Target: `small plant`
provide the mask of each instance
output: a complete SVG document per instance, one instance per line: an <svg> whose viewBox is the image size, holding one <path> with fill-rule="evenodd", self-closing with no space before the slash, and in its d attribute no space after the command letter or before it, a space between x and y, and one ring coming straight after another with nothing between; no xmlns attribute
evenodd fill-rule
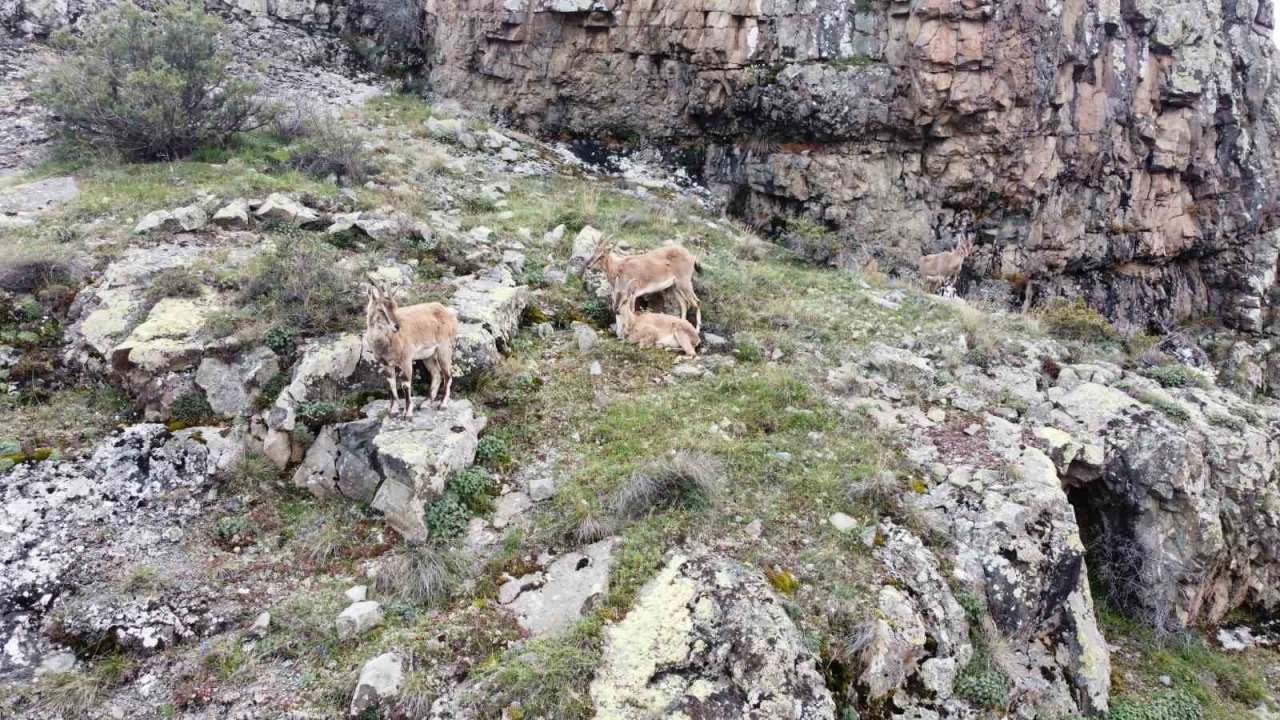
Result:
<svg viewBox="0 0 1280 720"><path fill-rule="evenodd" d="M954 596L957 602L964 610L968 618L971 623L979 623L986 613L986 604L984 599L972 591L967 589L955 592Z"/></svg>
<svg viewBox="0 0 1280 720"><path fill-rule="evenodd" d="M296 341L297 333L296 329L290 326L279 325L271 328L262 336L263 344L278 355L288 355L296 348Z"/></svg>
<svg viewBox="0 0 1280 720"><path fill-rule="evenodd" d="M334 399L322 398L301 403L296 410L298 419L310 426L318 428L335 423L353 419L357 413L356 409L341 401Z"/></svg>
<svg viewBox="0 0 1280 720"><path fill-rule="evenodd" d="M1054 298L1038 311L1038 318L1049 333L1064 339L1095 343L1112 343L1118 339L1118 333L1105 317L1078 299L1073 301L1062 298Z"/></svg>
<svg viewBox="0 0 1280 720"><path fill-rule="evenodd" d="M487 467L500 467L510 463L511 459L508 448L508 441L509 433L500 430L488 432L478 440L476 454L476 462Z"/></svg>
<svg viewBox="0 0 1280 720"><path fill-rule="evenodd" d="M606 301L597 298L594 298L583 301L579 307L579 311L585 320L596 327L603 328L609 327L613 322L614 316Z"/></svg>
<svg viewBox="0 0 1280 720"><path fill-rule="evenodd" d="M231 470L231 480L238 485L245 486L255 486L267 484L277 479L279 475L279 471L271 460L265 455L259 452L246 452Z"/></svg>
<svg viewBox="0 0 1280 720"><path fill-rule="evenodd" d="M324 117L313 121L307 135L299 141L290 153L288 162L291 167L319 179L323 179L332 175L349 183L359 183L375 172L375 167L361 137L334 118Z"/></svg>
<svg viewBox="0 0 1280 720"><path fill-rule="evenodd" d="M203 392L195 391L181 396L174 400L170 408L170 415L173 420L171 429L179 429L203 424L215 418L215 414Z"/></svg>
<svg viewBox="0 0 1280 720"><path fill-rule="evenodd" d="M1004 674L991 667L975 667L975 663L971 663L955 680L955 694L981 708L996 710L1004 708L1008 701L1008 682Z"/></svg>
<svg viewBox="0 0 1280 720"><path fill-rule="evenodd" d="M172 159L185 156L202 146L225 146L237 132L252 128L259 107L253 98L255 86L232 75L230 55L219 48L220 21L192 3L167 3L154 13L141 10L132 3L122 3L93 18L81 34L59 33L56 42L69 51L43 78L37 95L53 112L56 124L70 139L119 151L132 160Z"/></svg>
<svg viewBox="0 0 1280 720"><path fill-rule="evenodd" d="M800 587L800 581L794 574L785 569L777 567L773 567L765 569L765 574L767 579L773 588L779 592L788 595L793 593Z"/></svg>
<svg viewBox="0 0 1280 720"><path fill-rule="evenodd" d="M289 327L288 331L280 331L279 340L308 332L318 333L350 328L363 319L361 294L357 291L350 271L340 263L338 253L322 239L300 234L283 236L271 247L260 253L248 266L241 292L241 302L276 328ZM274 350L285 345L273 341L267 346Z"/></svg>
<svg viewBox="0 0 1280 720"><path fill-rule="evenodd" d="M1202 382L1188 367L1177 362L1146 369L1143 374L1159 383L1164 388L1177 388L1200 384Z"/></svg>
<svg viewBox="0 0 1280 720"><path fill-rule="evenodd" d="M150 565L140 564L132 567L121 580L121 588L124 592L132 594L143 594L153 592L161 587L162 583L158 572L155 567Z"/></svg>
<svg viewBox="0 0 1280 720"><path fill-rule="evenodd" d="M589 224L588 219L580 212L571 208L566 208L559 211L548 225L553 228L563 224L566 229L566 234L576 234Z"/></svg>
<svg viewBox="0 0 1280 720"><path fill-rule="evenodd" d="M430 538L438 540L453 538L462 535L465 531L471 514L455 494L448 492L430 503L424 511L424 518Z"/></svg>
<svg viewBox="0 0 1280 720"><path fill-rule="evenodd" d="M290 382L289 373L282 372L274 376L264 384L261 390L254 400L253 407L254 411L260 411L269 407L273 404Z"/></svg>
<svg viewBox="0 0 1280 720"><path fill-rule="evenodd" d="M473 513L478 514L491 511L493 507L493 496L497 489L495 481L484 468L473 466L461 471L450 481L448 491L454 494L460 502L464 506Z"/></svg>
<svg viewBox="0 0 1280 720"><path fill-rule="evenodd" d="M1153 407L1172 419L1179 422L1187 422L1191 417L1190 413L1184 406L1177 402L1151 391L1143 391L1138 394L1136 399L1143 403Z"/></svg>
<svg viewBox="0 0 1280 720"><path fill-rule="evenodd" d="M805 216L789 219L781 236L784 244L801 258L815 263L826 264L833 262L842 252L843 246L839 237L826 226Z"/></svg>
<svg viewBox="0 0 1280 720"><path fill-rule="evenodd" d="M469 565L465 557L452 550L436 546L404 545L400 550L380 565L374 579L375 587L382 593L388 594L415 605L441 606L454 597L466 578Z"/></svg>
<svg viewBox="0 0 1280 720"><path fill-rule="evenodd" d="M225 547L237 547L247 545L252 542L253 528L247 516L243 515L235 515L233 516L223 516L216 521L211 529L210 533L214 540Z"/></svg>
<svg viewBox="0 0 1280 720"><path fill-rule="evenodd" d="M52 674L42 679L43 692L40 705L45 710L67 718L88 718L90 709L101 707L111 690L123 683L134 671L134 662L121 653L103 658L87 669Z"/></svg>
<svg viewBox="0 0 1280 720"><path fill-rule="evenodd" d="M154 302L164 298L196 298L202 296L204 289L204 284L201 278L189 268L183 267L167 268L152 278L145 291L145 297Z"/></svg>
<svg viewBox="0 0 1280 720"><path fill-rule="evenodd" d="M718 460L712 456L694 451L680 450L669 459L651 461L638 469L618 489L613 498L612 507L615 513L623 517L639 517L663 508L677 506L693 509L707 508L719 490L721 468Z"/></svg>

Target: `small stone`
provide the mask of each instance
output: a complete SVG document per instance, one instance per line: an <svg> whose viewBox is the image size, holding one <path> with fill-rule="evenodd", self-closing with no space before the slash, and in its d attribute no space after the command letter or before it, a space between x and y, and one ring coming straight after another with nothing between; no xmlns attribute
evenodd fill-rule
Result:
<svg viewBox="0 0 1280 720"><path fill-rule="evenodd" d="M965 434L971 436L975 436L982 431L982 426L978 424L974 423L967 426L964 430Z"/></svg>
<svg viewBox="0 0 1280 720"><path fill-rule="evenodd" d="M708 350L720 350L728 348L730 344L726 338L716 334L707 332L703 334L703 345Z"/></svg>
<svg viewBox="0 0 1280 720"><path fill-rule="evenodd" d="M845 513L839 512L831 514L828 519L829 523L838 531L842 533L849 533L858 527L855 519Z"/></svg>
<svg viewBox="0 0 1280 720"><path fill-rule="evenodd" d="M366 632L382 625L384 617L380 603L373 601L364 601L354 603L343 611L336 620L338 634L341 639L349 639L360 636Z"/></svg>
<svg viewBox="0 0 1280 720"><path fill-rule="evenodd" d="M944 423L946 419L946 412L939 408L934 408L929 410L926 415L929 420L935 423Z"/></svg>
<svg viewBox="0 0 1280 720"><path fill-rule="evenodd" d="M598 361L593 361L590 366L589 371L590 375L595 376L599 376L603 374L602 364Z"/></svg>
<svg viewBox="0 0 1280 720"><path fill-rule="evenodd" d="M76 657L74 653L68 651L54 653L45 657L41 662L38 671L39 674L50 673L60 673L72 671L76 663Z"/></svg>
<svg viewBox="0 0 1280 720"><path fill-rule="evenodd" d="M704 372L702 368L692 364L678 364L672 371L673 375L679 378L694 378L701 377Z"/></svg>
<svg viewBox="0 0 1280 720"><path fill-rule="evenodd" d="M344 594L350 602L355 603L366 601L367 597L368 587L365 585L357 585L346 590Z"/></svg>
<svg viewBox="0 0 1280 720"><path fill-rule="evenodd" d="M472 241L483 244L488 242L493 232L490 228L483 226L478 226L471 229L468 234Z"/></svg>
<svg viewBox="0 0 1280 720"><path fill-rule="evenodd" d="M744 531L749 537L758 538L762 535L762 521L757 517L745 526Z"/></svg>
<svg viewBox="0 0 1280 720"><path fill-rule="evenodd" d="M250 627L248 631L250 635L258 637L264 636L270 626L271 620L271 616L269 612L264 611L258 615Z"/></svg>
<svg viewBox="0 0 1280 720"><path fill-rule="evenodd" d="M584 323L575 321L571 325L571 329L574 334L579 351L584 352L588 351L597 345L598 341L598 335L595 329Z"/></svg>
<svg viewBox="0 0 1280 720"><path fill-rule="evenodd" d="M249 219L249 202L243 198L237 198L215 212L212 218L213 224L225 228L237 228L247 226Z"/></svg>
<svg viewBox="0 0 1280 720"><path fill-rule="evenodd" d="M403 679L403 671L400 657L394 653L385 653L374 658L365 664L361 671L349 710L351 716L359 715L369 708L374 707L385 701L398 695Z"/></svg>
<svg viewBox="0 0 1280 720"><path fill-rule="evenodd" d="M536 323L532 328L532 330L535 336L542 339L547 339L553 336L555 332L554 325L550 322Z"/></svg>
<svg viewBox="0 0 1280 720"><path fill-rule="evenodd" d="M555 494L556 486L554 478L550 475L540 475L531 478L528 484L530 498L536 502L541 502L552 498Z"/></svg>
<svg viewBox="0 0 1280 720"><path fill-rule="evenodd" d="M1172 680L1171 676L1167 675L1161 675L1158 679L1161 684L1167 687L1172 686Z"/></svg>
<svg viewBox="0 0 1280 720"><path fill-rule="evenodd" d="M560 224L550 231L544 233L542 240L544 244L550 244L558 242L563 239L566 231L566 225Z"/></svg>

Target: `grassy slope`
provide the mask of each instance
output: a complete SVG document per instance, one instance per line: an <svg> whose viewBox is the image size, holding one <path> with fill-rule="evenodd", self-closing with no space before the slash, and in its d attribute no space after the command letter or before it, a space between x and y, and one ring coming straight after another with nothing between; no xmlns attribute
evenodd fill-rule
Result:
<svg viewBox="0 0 1280 720"><path fill-rule="evenodd" d="M227 512L246 529L240 554L210 551L207 572L219 581L307 576L307 587L272 601L275 629L249 651L233 637L218 640L192 660L192 647L169 652L191 663L172 702L198 705L203 691L250 685L273 673L319 708L343 707L361 663L383 648L412 648L415 659L404 702L424 704L461 675L496 680L488 711L517 706L528 716L588 717L587 685L597 660L602 624L621 615L672 546L715 545L751 564L771 570L807 638L826 661L841 660L847 634L858 622L880 576L865 546L824 522L829 513L842 510L870 526L882 508L850 494L850 484L884 469L902 471L897 444L859 414L837 406L820 389L827 372L874 341L944 333L1016 338L1012 341L983 340L984 353L1036 334L1034 324L1017 317L964 313L907 288L894 308L872 301L876 280L805 265L688 202L659 196L644 201L590 177L514 178L504 206L464 200L480 183L497 179L450 168L447 150L425 139L421 124L432 111L413 100L398 98L370 103L359 122L383 124L384 188L357 191L364 207L388 204L420 217L442 208L435 193L405 191L432 183L458 191L463 227L486 225L506 238L527 227L535 238L558 223L588 224L637 249L676 238L704 258L699 287L708 329L733 338L735 359L707 378L674 380L671 355L629 347L608 337L585 353L561 339L541 340L523 334L498 372L473 392L490 414L497 475L505 478L541 458L555 458L561 482L555 499L533 513L530 531L511 531L469 592L440 608L399 601L390 605L387 626L356 642L338 642L330 623L345 589L369 555L387 551L374 520L356 509L319 503L250 472L233 488L245 504ZM252 137L231 153L211 153L190 161L142 167L98 163L43 168L32 175L75 172L85 188L81 198L33 230L17 233L18 246L37 252L68 250L106 257L127 240L132 223L143 212L190 202L207 191L224 198L278 190L331 199L339 189L280 168L286 150L268 138ZM492 602L503 572L519 573L541 549L569 547L587 518L607 524L623 538L607 600L569 633L506 650L519 633ZM1108 637L1122 649L1114 655L1118 694L1142 698L1161 688L1160 674L1197 696L1213 718L1244 718L1256 701L1256 683L1276 683L1277 654L1263 649L1230 658L1195 640L1172 647L1110 612L1102 617ZM677 447L709 452L723 460L723 484L710 508L672 506L626 522L613 516L608 501L635 469ZM96 412L83 390L68 388L32 407L0 406L0 427L39 427L41 416L66 425L67 417ZM535 302L539 313L561 325L595 311L586 290L573 278L565 285L541 285ZM538 284L545 268L564 266L573 232L554 247L531 242L526 280ZM121 676L107 660L78 676L87 679ZM105 426L64 442L89 443ZM753 518L763 521L759 538L744 531ZM218 517L209 517L203 531L216 538ZM604 375L589 375L591 363L600 361Z"/></svg>

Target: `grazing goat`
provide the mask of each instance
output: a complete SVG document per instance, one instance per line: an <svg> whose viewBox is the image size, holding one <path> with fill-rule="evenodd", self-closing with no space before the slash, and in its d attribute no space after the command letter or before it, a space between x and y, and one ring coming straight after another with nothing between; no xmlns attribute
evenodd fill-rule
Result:
<svg viewBox="0 0 1280 720"><path fill-rule="evenodd" d="M613 244L602 240L593 251L584 268L599 267L609 280L611 287L611 304L617 308L621 299L621 288L629 283L634 287L633 298L673 288L680 308L680 318L685 319L691 306L695 312L695 329L700 329L701 315L699 301L693 289L692 278L694 272L701 269L693 255L682 246L668 246L635 256L621 256L613 253Z"/></svg>
<svg viewBox="0 0 1280 720"><path fill-rule="evenodd" d="M645 312L635 313L634 308L636 293L634 283L628 282L620 292L620 301L615 309L618 321L618 333L620 338L643 347L660 347L680 351L691 357L696 355L695 347L701 342L698 330L685 319L665 314Z"/></svg>
<svg viewBox="0 0 1280 720"><path fill-rule="evenodd" d="M430 378L430 390L427 401L433 400L443 381L443 395L438 406L442 409L447 406L451 390L454 344L458 328L455 312L439 303L427 303L399 308L391 294L371 283L366 313L365 345L379 362L392 394L391 415L395 416L399 399L396 380L397 369L402 376L405 395L404 415L408 416L413 412L411 387L414 360L425 360Z"/></svg>
<svg viewBox="0 0 1280 720"><path fill-rule="evenodd" d="M968 237L959 243L954 250L924 256L920 259L919 266L920 271L929 292L934 292L943 286L954 282L959 276L965 261L974 249L972 241Z"/></svg>

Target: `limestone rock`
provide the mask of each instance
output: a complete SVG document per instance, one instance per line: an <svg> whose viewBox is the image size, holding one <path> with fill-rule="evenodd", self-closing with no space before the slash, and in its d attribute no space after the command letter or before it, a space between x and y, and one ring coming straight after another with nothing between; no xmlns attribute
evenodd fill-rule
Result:
<svg viewBox="0 0 1280 720"><path fill-rule="evenodd" d="M381 604L375 601L362 601L353 603L339 614L336 620L337 631L340 638L349 639L357 637L383 624L384 616Z"/></svg>
<svg viewBox="0 0 1280 720"><path fill-rule="evenodd" d="M798 720L831 720L835 713L834 703L808 647L761 573L716 555L676 556L639 591L635 606L624 619L607 629L603 660L589 689L598 717L637 720L655 717L689 716L794 718Z"/></svg>
<svg viewBox="0 0 1280 720"><path fill-rule="evenodd" d="M247 226L249 221L249 202L243 198L237 198L217 210L211 218L211 223L224 228L242 228Z"/></svg>
<svg viewBox="0 0 1280 720"><path fill-rule="evenodd" d="M584 548L581 552L570 552L558 557L541 572L535 573L536 579L517 579L521 592L506 603L522 628L536 635L552 633L563 629L580 617L587 603L607 589L613 551L617 543L617 538L607 538ZM536 585L536 589L527 589Z"/></svg>
<svg viewBox="0 0 1280 720"><path fill-rule="evenodd" d="M257 209L254 214L258 219L293 223L299 225L305 225L320 221L320 216L316 211L280 193L271 193Z"/></svg>
<svg viewBox="0 0 1280 720"><path fill-rule="evenodd" d="M350 704L349 713L352 717L359 715L367 709L398 696L403 680L402 659L396 653L385 653L368 661L361 670L355 691Z"/></svg>
<svg viewBox="0 0 1280 720"><path fill-rule="evenodd" d="M278 357L269 348L261 347L236 354L231 361L216 357L204 357L197 368L195 378L196 385L203 390L213 410L224 417L234 417L243 413L249 408L263 386L279 373Z"/></svg>

